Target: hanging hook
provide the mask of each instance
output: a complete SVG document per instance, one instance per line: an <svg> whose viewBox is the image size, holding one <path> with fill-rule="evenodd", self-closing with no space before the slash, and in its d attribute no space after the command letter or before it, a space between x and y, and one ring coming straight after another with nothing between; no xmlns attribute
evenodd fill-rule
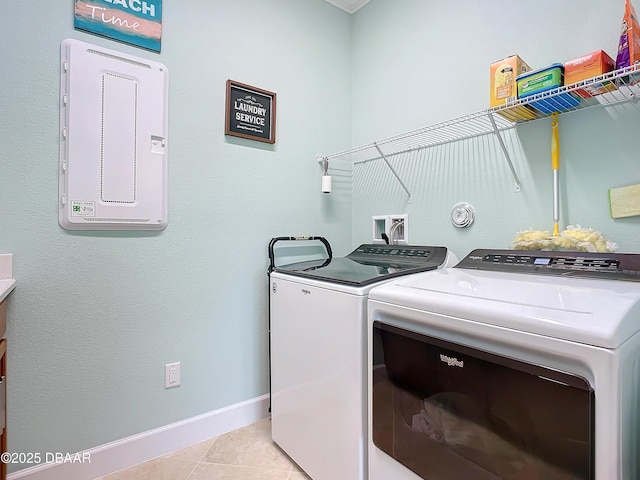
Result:
<svg viewBox="0 0 640 480"><path fill-rule="evenodd" d="M323 169L322 184L322 193L331 193L331 185L332 181L331 177L328 173L329 164L327 156L316 155L317 161L322 164Z"/></svg>

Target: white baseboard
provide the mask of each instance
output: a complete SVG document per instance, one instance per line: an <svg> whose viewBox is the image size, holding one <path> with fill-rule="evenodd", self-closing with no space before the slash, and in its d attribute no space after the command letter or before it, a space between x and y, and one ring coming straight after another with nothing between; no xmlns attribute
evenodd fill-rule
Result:
<svg viewBox="0 0 640 480"><path fill-rule="evenodd" d="M78 460L90 459L90 462L78 461L71 463L46 463L23 469L7 475L7 480L92 480L172 452L191 445L251 424L268 417L269 394L256 398L132 436L99 446L78 454L74 458Z"/></svg>

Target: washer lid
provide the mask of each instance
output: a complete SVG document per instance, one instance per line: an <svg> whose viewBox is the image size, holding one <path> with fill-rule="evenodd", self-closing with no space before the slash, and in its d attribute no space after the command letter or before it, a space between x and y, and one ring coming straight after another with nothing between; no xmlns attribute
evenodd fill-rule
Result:
<svg viewBox="0 0 640 480"><path fill-rule="evenodd" d="M443 247L395 245L379 245L363 244L345 257L334 258L326 260L316 260L275 267L274 271L280 272L302 277L324 280L339 284L365 286L380 281L404 275L436 269L444 264L447 258L447 249Z"/></svg>
<svg viewBox="0 0 640 480"><path fill-rule="evenodd" d="M549 276L533 276L525 274L451 268L439 270L428 275L419 274L374 287L369 294L369 299L394 305L468 320L469 330L477 322L611 349L616 348L640 330L640 283L582 278ZM387 307L376 305L377 310L383 310Z"/></svg>

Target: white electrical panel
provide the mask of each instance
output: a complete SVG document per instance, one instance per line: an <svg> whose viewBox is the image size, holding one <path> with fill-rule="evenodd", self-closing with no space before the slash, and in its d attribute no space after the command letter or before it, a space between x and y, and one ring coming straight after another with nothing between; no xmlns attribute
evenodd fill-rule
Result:
<svg viewBox="0 0 640 480"><path fill-rule="evenodd" d="M168 106L168 70L163 64L132 56L68 38L61 43L59 203L59 223L63 228L73 230L163 230L167 224Z"/></svg>

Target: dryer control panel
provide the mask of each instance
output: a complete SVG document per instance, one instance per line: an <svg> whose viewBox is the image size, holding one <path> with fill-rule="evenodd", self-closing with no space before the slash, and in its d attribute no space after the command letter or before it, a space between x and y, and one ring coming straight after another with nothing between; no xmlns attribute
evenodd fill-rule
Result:
<svg viewBox="0 0 640 480"><path fill-rule="evenodd" d="M640 254L627 254L605 253L523 250L502 250L478 249L473 251L454 268L460 268L517 273L528 273L533 274L575 276L634 281L640 281Z"/></svg>

